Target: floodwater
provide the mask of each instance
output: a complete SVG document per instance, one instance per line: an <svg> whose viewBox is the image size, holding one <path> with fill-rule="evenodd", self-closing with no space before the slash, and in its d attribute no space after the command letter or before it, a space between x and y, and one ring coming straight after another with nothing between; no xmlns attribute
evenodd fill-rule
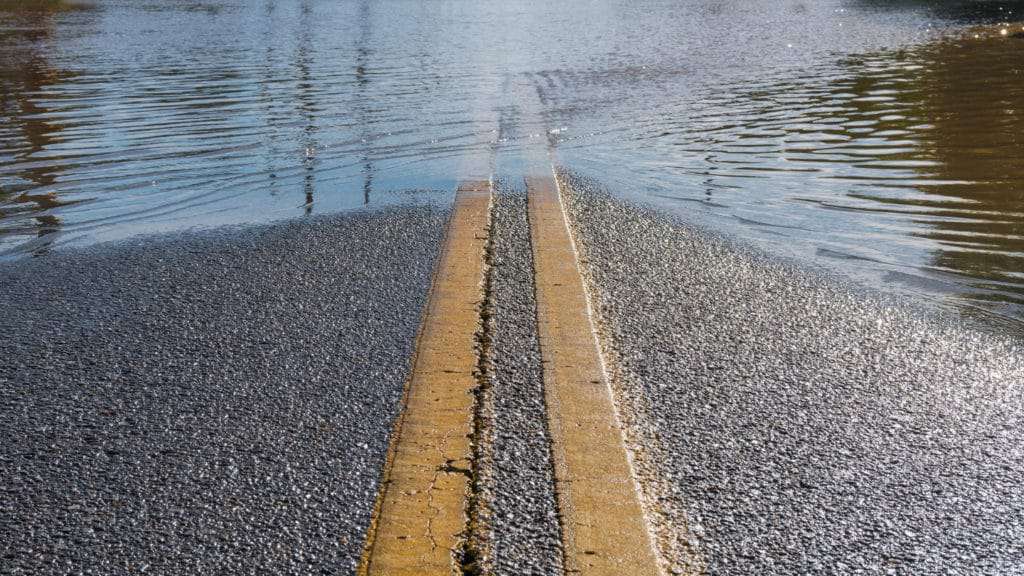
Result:
<svg viewBox="0 0 1024 576"><path fill-rule="evenodd" d="M642 198L695 222L876 285L1017 326L1024 317L1024 1L765 0L761 1L595 0L489 2L398 0L0 0L0 252L10 257L43 256L56 248L141 234L255 222L411 201L447 201L459 178L478 176L502 154L530 142L551 146L560 165L603 183L615 193Z"/></svg>

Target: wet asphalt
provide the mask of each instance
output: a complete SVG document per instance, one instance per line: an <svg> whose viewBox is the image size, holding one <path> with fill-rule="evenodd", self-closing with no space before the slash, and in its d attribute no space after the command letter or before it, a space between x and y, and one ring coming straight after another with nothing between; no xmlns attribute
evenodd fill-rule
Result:
<svg viewBox="0 0 1024 576"><path fill-rule="evenodd" d="M0 466L0 574L352 573L362 547L448 212L436 207L405 207L64 252L0 266ZM672 573L745 574L1024 574L1024 362L1019 341L987 334L956 318L875 294L714 235L651 209L615 199L590 180L563 172L565 199L602 332L601 338L650 518ZM562 574L562 557L545 414L526 200L522 187L504 183L496 191L490 259L484 461L476 484L486 498L486 566L496 574Z"/></svg>
<svg viewBox="0 0 1024 576"><path fill-rule="evenodd" d="M492 302L491 344L489 353L491 396L487 496L490 501L491 563L494 573L500 576L562 574L561 536L553 487L553 477L536 318L533 266L525 189L506 183L497 185L492 214L491 296Z"/></svg>
<svg viewBox="0 0 1024 576"><path fill-rule="evenodd" d="M3 574L349 574L361 553L393 420L396 416L448 212L438 208L412 207L294 221L285 224L65 252L0 266L0 565Z"/></svg>
<svg viewBox="0 0 1024 576"><path fill-rule="evenodd" d="M563 172L568 209L583 256L608 355L617 360L616 393L632 444L641 454L640 477L656 514L667 518L672 540L667 546L677 571L701 570L718 575L817 574L1024 575L1024 363L1020 341L988 335L959 319L879 296L724 239L647 208L614 199L592 181Z"/></svg>

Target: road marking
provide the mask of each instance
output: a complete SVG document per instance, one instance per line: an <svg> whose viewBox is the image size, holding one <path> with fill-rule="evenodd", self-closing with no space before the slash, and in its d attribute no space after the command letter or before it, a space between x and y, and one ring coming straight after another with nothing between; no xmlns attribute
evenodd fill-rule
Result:
<svg viewBox="0 0 1024 576"><path fill-rule="evenodd" d="M363 576L447 575L461 573L455 554L466 531L472 450L470 437L473 431L477 357L476 335L480 325L480 309L484 296L485 251L490 225L491 183L485 181L462 183L457 193L443 251L438 263L418 342L404 410L394 432L378 507L368 535L359 574Z"/></svg>
<svg viewBox="0 0 1024 576"><path fill-rule="evenodd" d="M661 573L640 501L594 333L588 302L578 265L576 252L553 175L527 178L529 214L534 259L538 325L547 408L564 545L566 573L588 576L656 575Z"/></svg>

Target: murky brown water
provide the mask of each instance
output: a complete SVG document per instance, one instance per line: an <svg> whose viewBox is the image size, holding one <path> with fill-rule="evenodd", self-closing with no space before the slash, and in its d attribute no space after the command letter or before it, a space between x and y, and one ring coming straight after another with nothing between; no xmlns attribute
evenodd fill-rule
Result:
<svg viewBox="0 0 1024 576"><path fill-rule="evenodd" d="M493 3L394 1L95 0L87 3L0 0L0 253L43 255L54 247L187 228L262 221L418 199L446 200L466 163L486 163L494 151L546 130L554 136L560 163L606 183L616 192L643 197L693 220L884 287L1018 323L1024 316L1024 28L1024 2L740 1L532 2ZM542 118L543 126L526 125L526 118Z"/></svg>
<svg viewBox="0 0 1024 576"><path fill-rule="evenodd" d="M671 200L683 201L680 211L704 213L704 218L758 242L775 244L777 249L812 256L860 276L1002 316L1019 319L1024 313L1024 37L1024 28L1017 26L972 27L917 46L845 56L774 82L754 84L744 80L724 83L666 114L672 121L656 118L648 128L632 129L630 138L644 143L640 190L671 206ZM600 157L591 155L598 147L583 143L578 160L600 174L613 162L614 150L602 148ZM604 177L636 181L637 172Z"/></svg>

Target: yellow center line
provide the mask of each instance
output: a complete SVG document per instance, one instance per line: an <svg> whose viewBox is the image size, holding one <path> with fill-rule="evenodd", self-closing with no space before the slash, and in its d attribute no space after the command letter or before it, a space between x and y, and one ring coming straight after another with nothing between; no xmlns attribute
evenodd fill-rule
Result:
<svg viewBox="0 0 1024 576"><path fill-rule="evenodd" d="M359 574L365 576L448 575L461 573L455 555L467 528L467 502L470 491L471 435L473 431L477 357L476 335L480 325L480 309L484 296L485 252L490 223L491 183L484 181L462 183L457 193L442 254L436 269L430 298L421 329L403 413L396 425L376 513L368 535Z"/></svg>
<svg viewBox="0 0 1024 576"><path fill-rule="evenodd" d="M643 511L592 325L588 301L578 267L576 251L567 224L556 182L552 175L527 178L529 216L534 257L538 326L556 486L562 526L566 573L590 576L656 575L661 573Z"/></svg>

